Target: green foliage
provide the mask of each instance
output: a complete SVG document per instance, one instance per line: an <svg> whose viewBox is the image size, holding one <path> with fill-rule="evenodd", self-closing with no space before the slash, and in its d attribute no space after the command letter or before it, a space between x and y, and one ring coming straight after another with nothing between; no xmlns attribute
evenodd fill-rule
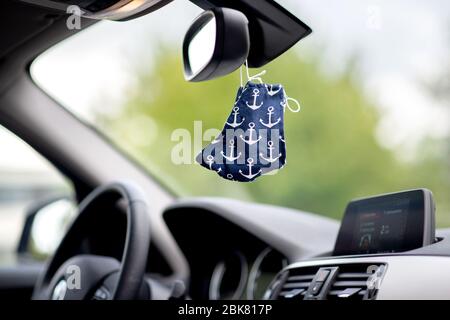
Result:
<svg viewBox="0 0 450 320"><path fill-rule="evenodd" d="M136 85L130 93L129 99L117 114L102 117L104 128L122 147L131 153L155 175L181 195L232 197L292 207L340 219L347 202L352 198L419 187L439 188L438 193L447 195L449 176L444 184L436 182L430 173L437 163L420 163L423 174L417 174L418 164L404 163L398 160L393 152L380 146L374 134L378 119L376 110L352 81L349 74L337 79L326 78L318 69L317 63L304 61L294 54L286 54L268 67L268 72L264 79L268 83L282 82L290 96L300 100L303 106L302 113L286 113L287 166L276 175L263 177L253 183L247 184L226 181L196 164L186 165L174 165L171 160L172 148L178 143L171 140L171 133L178 128L186 128L193 134L193 122L203 120L203 131L210 128L222 129L224 122L231 110L239 84L239 77L237 73L221 79L203 83L186 83L182 77L182 66L179 56L168 50L163 49L151 68L140 70ZM450 209L446 196L441 198ZM192 149L190 159L196 157ZM205 146L210 141L202 141Z"/></svg>

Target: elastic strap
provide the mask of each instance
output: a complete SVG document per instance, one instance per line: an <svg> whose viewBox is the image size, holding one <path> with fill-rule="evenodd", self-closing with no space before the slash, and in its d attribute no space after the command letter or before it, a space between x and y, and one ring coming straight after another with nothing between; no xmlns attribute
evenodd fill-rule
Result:
<svg viewBox="0 0 450 320"><path fill-rule="evenodd" d="M240 68L240 80L241 88L245 87L244 86L243 71L244 67L246 71L247 82L254 81L258 81L262 84L264 83L261 77L266 74L266 69L261 72L252 76L250 74L247 61L245 61L245 62ZM297 113L301 111L301 106L299 101L293 98L289 97L288 97L285 92L286 99L284 107L288 108L290 112ZM297 107L295 109L291 107L289 103L290 101L294 103Z"/></svg>
<svg viewBox="0 0 450 320"><path fill-rule="evenodd" d="M240 68L240 85L242 89L244 87L243 80L243 64Z"/></svg>
<svg viewBox="0 0 450 320"><path fill-rule="evenodd" d="M286 103L285 107L287 107L291 112L296 113L297 113L301 111L301 106L299 101L293 98L286 96ZM297 106L298 107L294 109L290 106L289 101L290 101L294 102Z"/></svg>
<svg viewBox="0 0 450 320"><path fill-rule="evenodd" d="M261 72L255 75L251 76L249 70L248 66L248 62L246 61L240 68L240 79L241 87L245 86L244 85L243 72L244 67L246 71L247 82L255 81L259 81L262 85L263 83L263 81L261 77L266 74L266 70L264 70Z"/></svg>

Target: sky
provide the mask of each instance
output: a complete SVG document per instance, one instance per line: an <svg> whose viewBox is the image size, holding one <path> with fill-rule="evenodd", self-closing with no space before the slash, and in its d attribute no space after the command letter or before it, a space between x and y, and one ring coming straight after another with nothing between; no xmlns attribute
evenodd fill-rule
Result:
<svg viewBox="0 0 450 320"><path fill-rule="evenodd" d="M388 1L336 0L283 0L278 2L285 6L313 29L313 33L293 48L307 59L313 53L320 52L321 70L329 77L337 76L354 57L358 57L359 83L367 95L379 106L382 117L377 133L380 143L396 150L413 150L419 141L426 136L440 137L450 133L449 108L434 100L430 95L424 84L436 77L446 64L450 69L450 1L438 0L423 1L403 0ZM92 120L92 108L102 98L108 103L103 107L112 109L124 99L127 88L133 83L133 73L139 60L153 56L155 47L162 41L176 46L180 49L184 34L191 22L201 11L186 0L176 0L161 10L139 19L127 22L101 22L65 41L38 58L32 67L32 75L36 82L64 106L88 121ZM0 159L0 167L17 164L17 159L21 158L21 165L33 166L21 153L0 130L0 144L5 152Z"/></svg>

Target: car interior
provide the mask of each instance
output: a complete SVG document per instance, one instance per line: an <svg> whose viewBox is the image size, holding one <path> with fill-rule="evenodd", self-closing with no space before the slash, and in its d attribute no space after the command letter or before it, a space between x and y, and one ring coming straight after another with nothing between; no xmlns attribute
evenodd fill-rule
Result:
<svg viewBox="0 0 450 320"><path fill-rule="evenodd" d="M170 82L174 87L161 90L162 82L141 74L147 93L169 90L167 100L189 104L190 95L176 97L186 90L207 100L235 89L225 85L218 92L219 82L210 80L227 76L241 67L260 68L288 56L290 52L314 36L314 21L303 22L302 17L285 8L281 0L192 0L188 1L88 0L2 0L0 7L0 125L5 132L25 144L55 170L71 191L43 196L24 207L16 239L11 236L12 252L0 252L0 298L15 300L294 300L363 300L450 299L450 229L438 221L445 213L449 192L444 186L435 193L434 187L425 184L403 185L375 193L360 178L356 196L339 200L344 206L334 208L335 216L331 217L309 210L314 207L298 187L290 201L271 202L271 193L283 184L303 179L283 171L295 166L295 154L288 149L288 165L275 176L260 177L267 183L256 191L260 196L257 201L242 200L245 194L251 194L252 182L242 190L239 182L223 181L203 168L196 169L216 182L209 184L186 169L177 169L177 175L165 178L163 166L170 155L151 171L128 152L126 143L118 147L115 139L88 122L42 86L33 73L37 72L40 56L76 41L93 48L104 40L83 38L83 33L98 29L105 19L114 24L136 26L136 38L140 21L167 20L172 8L178 5L192 25L182 27L184 42L176 34L178 61L185 67L171 70L165 64L161 72L167 75L175 73L178 80ZM56 77L54 82L67 90L68 97L84 95L70 81L70 77L89 87L100 73L106 82L113 74L82 59L88 51L75 47L69 54L61 58L69 69L50 63L40 71L44 78L54 72L67 72L67 78ZM214 46L206 61L194 62L192 43L212 20L215 24ZM155 115L182 122L184 105L178 105L169 110L156 110ZM189 181L193 196L186 196L168 187L178 177ZM328 178L329 189L323 188L323 195L331 195L347 177L345 173ZM13 199L6 190L12 189L7 176L2 176L0 167L0 201ZM159 127L154 139L171 139L164 130L174 130L177 125L162 127L149 120L145 125ZM290 148L297 144L290 115L286 115L286 135L291 134ZM0 140L0 146L19 166L28 156L16 156ZM145 137L138 146L150 155L166 149L147 147ZM315 164L319 177L324 166L341 166L325 159ZM345 150L346 158L341 161L352 166L351 153L364 153L364 149ZM448 157L443 161L447 176L435 172L437 179L448 181ZM22 178L28 189L34 182L32 174L25 172ZM139 93L134 115L140 102L155 99ZM39 255L37 248L41 242L52 248ZM118 32L109 32L105 42L113 43ZM386 179L396 174L396 168L386 168ZM100 59L113 60L117 52L111 51ZM209 112L205 108L194 115L200 119ZM5 241L9 225L1 222ZM80 15L72 15L69 6L80 10ZM314 91L314 87L303 84L303 91ZM367 177L376 183L374 176L367 167ZM72 67L79 70L79 76L69 74ZM279 81L283 81L283 74L272 71ZM331 147L339 143L331 138L327 142ZM126 136L125 131L118 131L118 140ZM417 176L433 176L431 170ZM280 179L280 184L271 184L270 179ZM358 174L366 175L363 163ZM225 182L232 197L223 191ZM59 236L52 238L51 225ZM123 116L111 107L111 114ZM164 32L156 29L151 37ZM126 33L123 38L132 38L134 34ZM180 89L178 83L185 83L186 89ZM306 180L310 171L302 170ZM311 190L328 184L316 184ZM327 197L320 201L326 207ZM309 117L306 110L300 117ZM173 27L178 26L174 15ZM38 181L49 182L49 177Z"/></svg>

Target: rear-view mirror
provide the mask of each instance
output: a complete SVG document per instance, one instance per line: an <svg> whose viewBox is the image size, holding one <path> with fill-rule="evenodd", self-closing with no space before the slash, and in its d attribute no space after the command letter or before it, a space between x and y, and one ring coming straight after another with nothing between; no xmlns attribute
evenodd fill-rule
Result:
<svg viewBox="0 0 450 320"><path fill-rule="evenodd" d="M186 80L194 82L209 80L226 75L236 70L244 63L248 56L250 48L250 39L248 25L248 21L245 15L239 11L227 8L216 8L203 12L200 16L196 18L187 32L184 40L183 47L184 72Z"/></svg>

